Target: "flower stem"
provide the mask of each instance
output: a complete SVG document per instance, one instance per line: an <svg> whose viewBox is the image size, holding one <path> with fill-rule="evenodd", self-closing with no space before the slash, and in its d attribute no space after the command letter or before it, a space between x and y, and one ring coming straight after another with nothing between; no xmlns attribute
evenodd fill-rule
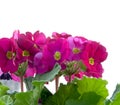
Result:
<svg viewBox="0 0 120 105"><path fill-rule="evenodd" d="M59 84L59 76L56 76L55 81L55 86L56 92L57 92Z"/></svg>
<svg viewBox="0 0 120 105"><path fill-rule="evenodd" d="M68 82L70 83L72 79L71 80L71 75L69 75L68 78Z"/></svg>
<svg viewBox="0 0 120 105"><path fill-rule="evenodd" d="M20 79L21 83L20 81L21 88L21 92L24 92L24 88L23 81L24 77L22 76L20 76Z"/></svg>

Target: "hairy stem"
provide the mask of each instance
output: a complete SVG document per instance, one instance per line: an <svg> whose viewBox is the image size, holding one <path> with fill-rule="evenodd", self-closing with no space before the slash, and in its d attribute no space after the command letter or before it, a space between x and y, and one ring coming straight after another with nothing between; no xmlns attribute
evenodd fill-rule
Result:
<svg viewBox="0 0 120 105"><path fill-rule="evenodd" d="M20 76L20 79L21 83L20 81L21 88L21 92L24 92L24 88L23 81L24 77L22 76Z"/></svg>
<svg viewBox="0 0 120 105"><path fill-rule="evenodd" d="M55 86L56 92L58 90L59 82L59 76L56 76L55 81Z"/></svg>
<svg viewBox="0 0 120 105"><path fill-rule="evenodd" d="M68 82L70 83L72 79L70 74L68 77Z"/></svg>

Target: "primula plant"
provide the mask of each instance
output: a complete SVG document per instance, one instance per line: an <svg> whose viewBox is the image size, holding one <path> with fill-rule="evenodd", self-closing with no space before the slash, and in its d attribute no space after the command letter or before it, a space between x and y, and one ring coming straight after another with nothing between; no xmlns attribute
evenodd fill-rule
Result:
<svg viewBox="0 0 120 105"><path fill-rule="evenodd" d="M10 92L8 87L0 83L0 105L120 105L120 86L118 83L113 94L109 100L107 97L109 94L106 86L108 82L102 79L102 75L104 71L102 64L102 62L106 60L108 54L104 46L98 42L90 40L81 36L73 36L69 34L65 33L61 33L53 32L52 36L48 37L42 32L36 31L35 33L27 32L24 34L17 30L13 32L12 38L0 38L0 79L3 80L11 80L11 79L15 81L20 82L20 86L21 92L16 91ZM51 81L55 81L55 93L52 93L48 87L46 87ZM68 83L60 83L58 82L62 75ZM27 87L24 87L24 83L25 85Z"/></svg>

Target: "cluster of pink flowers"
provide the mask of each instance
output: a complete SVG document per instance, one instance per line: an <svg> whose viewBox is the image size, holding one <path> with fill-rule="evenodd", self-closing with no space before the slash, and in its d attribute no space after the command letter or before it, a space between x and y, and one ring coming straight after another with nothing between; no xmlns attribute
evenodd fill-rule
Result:
<svg viewBox="0 0 120 105"><path fill-rule="evenodd" d="M86 38L79 36L73 36L69 34L65 33L60 34L56 32L53 33L51 37L46 37L44 33L37 31L33 34L31 32L27 32L24 34L20 33L20 31L15 31L12 37L10 38L1 38L0 41L0 67L3 74L1 75L8 73L12 76L17 71L20 64L27 61L28 62L28 66L25 74L24 77L34 76L36 74L43 74L52 70L55 64L58 63L61 65L61 71L67 70L66 69L68 63L65 62L80 61L86 67L85 71L82 71L81 68L76 68L79 70L71 75L74 78L76 76L80 78L84 75L88 76L97 77L97 78L102 77L102 75L103 71L104 71L101 63L107 58L108 53L106 52L106 48L98 42L86 39Z"/></svg>

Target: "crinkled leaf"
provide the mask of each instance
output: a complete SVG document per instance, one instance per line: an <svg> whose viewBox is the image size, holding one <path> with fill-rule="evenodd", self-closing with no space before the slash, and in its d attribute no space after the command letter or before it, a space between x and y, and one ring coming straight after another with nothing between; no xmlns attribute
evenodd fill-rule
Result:
<svg viewBox="0 0 120 105"><path fill-rule="evenodd" d="M69 84L65 85L61 84L58 91L55 93L56 94L48 98L48 101L47 99L44 105L65 105L66 100L71 99L75 99L79 97L81 95L79 94L78 94L77 90L77 86L74 84Z"/></svg>
<svg viewBox="0 0 120 105"><path fill-rule="evenodd" d="M40 99L40 94L43 88L44 83L42 82L37 81L33 81L33 86L35 86L35 88L33 90L25 92L18 93L15 95L16 99L14 105L38 105L39 97Z"/></svg>
<svg viewBox="0 0 120 105"><path fill-rule="evenodd" d="M14 105L34 105L33 93L34 92L30 91L28 92L22 93L24 92L18 93L15 95L16 99Z"/></svg>
<svg viewBox="0 0 120 105"><path fill-rule="evenodd" d="M5 96L0 97L0 102L5 103L2 105L6 104L4 105L9 105L13 104L13 102L12 98L8 95L3 95ZM1 105L1 104L0 103L0 105Z"/></svg>
<svg viewBox="0 0 120 105"><path fill-rule="evenodd" d="M75 82L78 86L78 91L81 95L82 96L86 93L93 92L97 94L99 97L100 95L100 98L96 105L104 105L105 102L103 101L105 101L107 96L108 96L108 91L106 87L107 83L107 81L103 80L99 78L99 79L96 78L84 77L81 79L76 79L72 82Z"/></svg>
<svg viewBox="0 0 120 105"><path fill-rule="evenodd" d="M0 97L7 94L7 91L10 89L8 87L3 85L0 83Z"/></svg>
<svg viewBox="0 0 120 105"><path fill-rule="evenodd" d="M47 82L53 80L56 75L58 74L61 69L61 66L57 63L56 63L52 71L46 73L42 75L38 74L36 75L35 80L46 81Z"/></svg>
<svg viewBox="0 0 120 105"><path fill-rule="evenodd" d="M87 92L89 93L85 93L79 98L81 99L73 99L75 100L71 99L67 100L65 105L97 105L101 98L102 97L98 95L94 92Z"/></svg>
<svg viewBox="0 0 120 105"><path fill-rule="evenodd" d="M108 91L106 87L107 83L107 81L105 80L94 78L83 77L81 80L77 79L74 81L77 83L78 87L78 92L81 94L83 94L87 92L94 92L98 95L103 96L101 97L106 98L108 95Z"/></svg>

